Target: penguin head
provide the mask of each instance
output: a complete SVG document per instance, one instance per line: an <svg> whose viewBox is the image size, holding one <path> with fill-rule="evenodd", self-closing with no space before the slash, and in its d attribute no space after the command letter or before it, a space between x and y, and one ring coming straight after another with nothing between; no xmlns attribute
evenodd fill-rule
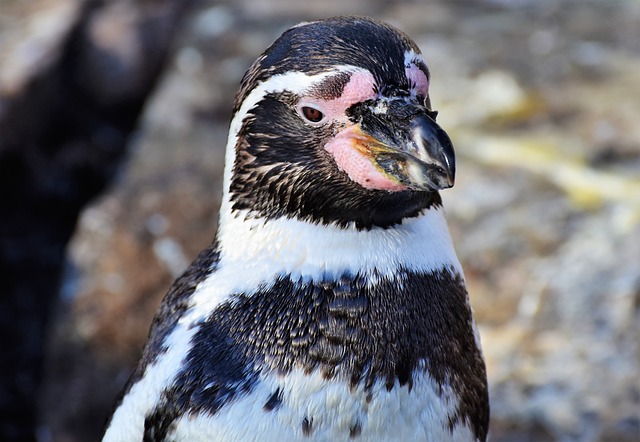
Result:
<svg viewBox="0 0 640 442"><path fill-rule="evenodd" d="M402 222L404 218L416 216L428 207L442 203L437 191L453 186L455 173L455 158L452 144L447 134L435 121L437 113L431 107L429 96L430 74L417 46L403 33L390 26L367 18L341 17L297 25L288 30L260 56L245 75L236 98L228 146L225 185L232 211L246 211L251 217L264 218L286 217L323 224L351 225L358 229L385 228Z"/></svg>

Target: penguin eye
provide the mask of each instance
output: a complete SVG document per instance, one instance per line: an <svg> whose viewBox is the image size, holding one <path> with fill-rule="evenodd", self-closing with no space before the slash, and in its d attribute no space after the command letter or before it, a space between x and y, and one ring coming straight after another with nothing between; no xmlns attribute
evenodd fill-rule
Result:
<svg viewBox="0 0 640 442"><path fill-rule="evenodd" d="M324 117L324 114L319 110L315 108L306 106L303 106L301 109L304 118L313 123L317 123L321 121Z"/></svg>

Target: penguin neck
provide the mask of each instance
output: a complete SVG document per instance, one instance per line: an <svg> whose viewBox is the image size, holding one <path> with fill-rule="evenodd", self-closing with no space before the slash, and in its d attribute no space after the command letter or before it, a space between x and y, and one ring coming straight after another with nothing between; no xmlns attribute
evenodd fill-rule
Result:
<svg viewBox="0 0 640 442"><path fill-rule="evenodd" d="M369 230L359 230L352 226L325 225L285 217L273 219L257 218L247 211L232 211L230 203L226 197L222 205L218 238L221 266L232 265L239 267L253 267L255 271L289 276L293 279L320 281L333 278L346 273L391 276L400 269L429 273L447 270L462 276L461 266L456 256L441 206L426 209L419 216L405 219L402 223L390 228L373 228Z"/></svg>

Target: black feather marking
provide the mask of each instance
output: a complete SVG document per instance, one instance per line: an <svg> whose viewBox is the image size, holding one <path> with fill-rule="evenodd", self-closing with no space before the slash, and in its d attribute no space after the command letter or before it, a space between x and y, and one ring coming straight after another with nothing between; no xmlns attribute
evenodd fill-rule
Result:
<svg viewBox="0 0 640 442"><path fill-rule="evenodd" d="M332 343L326 339L319 339L309 348L308 352L311 359L319 363L330 366L334 366L341 362L345 356L343 347Z"/></svg>
<svg viewBox="0 0 640 442"><path fill-rule="evenodd" d="M324 79L318 86L314 87L311 93L312 96L326 100L332 99L340 97L347 83L349 82L351 75L345 72L342 72Z"/></svg>
<svg viewBox="0 0 640 442"><path fill-rule="evenodd" d="M326 377L350 383L352 387L362 383L369 391L376 381L384 381L388 389L412 385L412 379L422 360L431 378L442 387L446 385L457 395L459 406L449 418L451 429L460 424L469 424L480 441L486 438L488 423L488 402L485 367L479 350L476 346L466 292L462 279L445 270L434 274L422 274L400 269L393 278L377 276L377 285L367 285L363 277L356 275L345 275L336 282L305 283L284 277L250 296L238 294L230 301L218 307L196 332L186 363L172 386L165 391L160 406L149 415L149 435L171 430L169 424L183 414L205 412L213 415L223 406L251 392L261 374L274 373L283 375L298 367L309 373L318 370ZM331 305L338 299L363 299L367 300L365 308L359 307L344 315L342 309L332 312Z"/></svg>
<svg viewBox="0 0 640 442"><path fill-rule="evenodd" d="M269 412L274 410L278 408L282 403L283 397L283 393L279 387L269 398L263 407L265 412Z"/></svg>
<svg viewBox="0 0 640 442"><path fill-rule="evenodd" d="M366 297L350 298L340 298L336 297L328 306L329 313L338 316L358 317L367 309L368 302Z"/></svg>
<svg viewBox="0 0 640 442"><path fill-rule="evenodd" d="M350 429L349 438L353 439L357 437L361 434L362 430L362 426L360 422L358 420Z"/></svg>
<svg viewBox="0 0 640 442"><path fill-rule="evenodd" d="M313 418L311 418L305 417L302 422L302 429L303 435L308 437L312 435L311 434L313 430Z"/></svg>
<svg viewBox="0 0 640 442"><path fill-rule="evenodd" d="M341 318L337 318L332 316L328 316L325 318L321 319L318 325L320 333L324 335L329 342L348 342L354 344L360 341L360 328L355 327L350 325L348 321Z"/></svg>
<svg viewBox="0 0 640 442"><path fill-rule="evenodd" d="M145 416L143 439L143 442L156 442L166 440L168 435L174 430L176 419L180 417L182 413L180 409L177 405L166 399L171 394L165 394L164 400L160 406L156 406L152 412Z"/></svg>

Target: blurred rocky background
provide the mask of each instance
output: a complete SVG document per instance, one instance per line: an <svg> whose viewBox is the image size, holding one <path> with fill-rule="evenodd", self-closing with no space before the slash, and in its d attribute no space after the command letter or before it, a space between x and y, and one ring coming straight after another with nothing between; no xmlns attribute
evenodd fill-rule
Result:
<svg viewBox="0 0 640 442"><path fill-rule="evenodd" d="M164 0L0 0L0 440L96 441L118 393L138 357L153 314L168 287L215 234L226 135L233 95L246 68L284 29L300 21L341 14L369 15L389 22L409 33L423 50L432 72L432 101L456 146L459 166L456 187L443 193L452 235L464 267L482 336L490 376L493 441L640 441L640 55L640 3L636 0L448 0L421 1L342 0L337 2Z"/></svg>

